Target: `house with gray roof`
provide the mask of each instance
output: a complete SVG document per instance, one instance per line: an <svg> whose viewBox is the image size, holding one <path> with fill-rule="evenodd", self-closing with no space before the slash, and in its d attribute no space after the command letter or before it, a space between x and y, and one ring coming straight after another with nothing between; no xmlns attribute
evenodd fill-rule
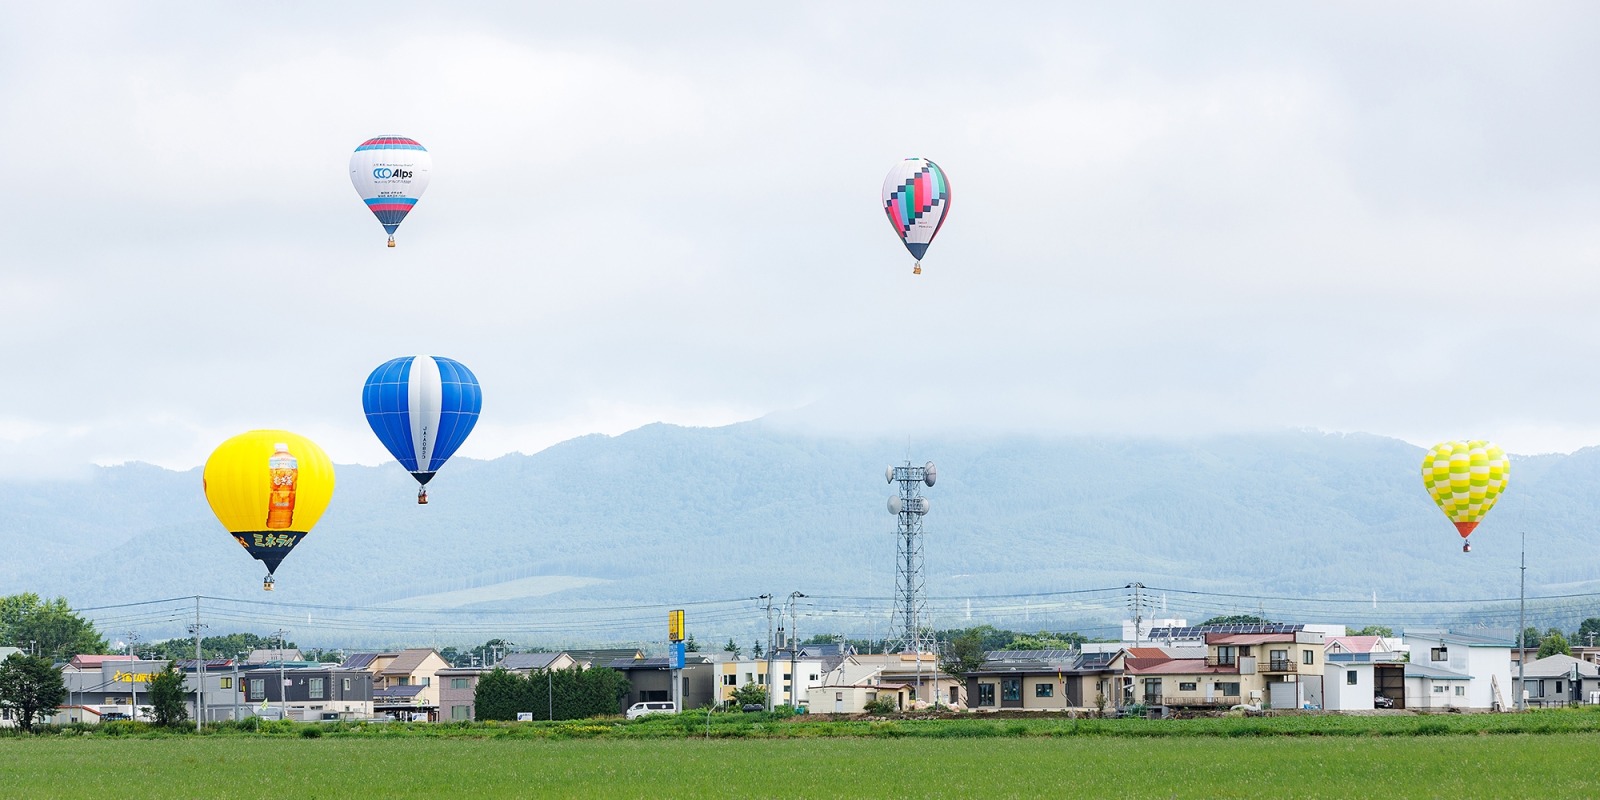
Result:
<svg viewBox="0 0 1600 800"><path fill-rule="evenodd" d="M1529 707L1544 707L1600 703L1600 665L1564 654L1555 654L1548 657L1531 661L1523 667L1522 688Z"/></svg>

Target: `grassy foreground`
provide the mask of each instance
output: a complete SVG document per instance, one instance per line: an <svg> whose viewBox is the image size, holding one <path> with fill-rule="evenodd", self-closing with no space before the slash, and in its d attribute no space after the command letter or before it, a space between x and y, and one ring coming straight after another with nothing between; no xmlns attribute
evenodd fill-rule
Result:
<svg viewBox="0 0 1600 800"><path fill-rule="evenodd" d="M1594 796L1600 793L1600 734L1390 737L1176 737L788 739L563 740L329 737L0 738L0 783L8 797L45 798L289 797L302 798L578 797L699 798L742 797L1196 797L1431 797Z"/></svg>

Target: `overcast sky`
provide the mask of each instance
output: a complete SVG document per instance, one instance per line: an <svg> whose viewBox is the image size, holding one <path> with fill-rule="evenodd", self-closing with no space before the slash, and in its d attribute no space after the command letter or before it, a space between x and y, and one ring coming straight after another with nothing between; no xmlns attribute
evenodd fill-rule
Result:
<svg viewBox="0 0 1600 800"><path fill-rule="evenodd" d="M1391 434L1416 442L1488 436L1514 452L1566 451L1600 442L1600 6L1573 4L1040 4L635 4L388 4L8 4L0 14L0 353L6 364L0 402L0 475L138 460L181 469L199 464L221 439L252 427L287 427L319 441L339 463L387 460L362 418L359 389L370 369L394 356L425 352L463 360L484 385L484 417L460 453L484 458L657 421L712 426L779 412L823 429L923 437L975 430L1168 434L1298 427ZM431 185L390 248L346 176L352 148L380 133L415 137L434 157ZM934 158L952 182L953 208L918 277L878 206L881 179L898 158Z"/></svg>

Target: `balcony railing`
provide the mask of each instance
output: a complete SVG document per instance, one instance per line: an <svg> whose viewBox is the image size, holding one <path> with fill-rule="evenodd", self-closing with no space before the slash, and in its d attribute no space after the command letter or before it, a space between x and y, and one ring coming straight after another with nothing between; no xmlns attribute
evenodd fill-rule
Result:
<svg viewBox="0 0 1600 800"><path fill-rule="evenodd" d="M1238 656L1220 656L1212 655L1206 657L1206 665L1209 667L1231 667L1236 669L1238 666Z"/></svg>
<svg viewBox="0 0 1600 800"><path fill-rule="evenodd" d="M1266 664L1263 672L1297 672L1298 662L1291 659L1270 659Z"/></svg>

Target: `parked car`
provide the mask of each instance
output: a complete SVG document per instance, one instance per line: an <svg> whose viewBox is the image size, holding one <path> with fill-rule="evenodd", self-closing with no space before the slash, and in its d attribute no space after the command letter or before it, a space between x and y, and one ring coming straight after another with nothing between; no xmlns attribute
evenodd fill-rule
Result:
<svg viewBox="0 0 1600 800"><path fill-rule="evenodd" d="M765 707L763 704L756 703L752 704L745 704L740 708L744 712L760 712L765 711Z"/></svg>
<svg viewBox="0 0 1600 800"><path fill-rule="evenodd" d="M646 701L633 704L625 713L626 719L632 720L646 715L658 713L678 713L676 703L671 701Z"/></svg>
<svg viewBox="0 0 1600 800"><path fill-rule="evenodd" d="M1394 703L1392 699L1382 694L1379 694L1374 696L1374 708L1381 708L1390 709L1394 708Z"/></svg>

